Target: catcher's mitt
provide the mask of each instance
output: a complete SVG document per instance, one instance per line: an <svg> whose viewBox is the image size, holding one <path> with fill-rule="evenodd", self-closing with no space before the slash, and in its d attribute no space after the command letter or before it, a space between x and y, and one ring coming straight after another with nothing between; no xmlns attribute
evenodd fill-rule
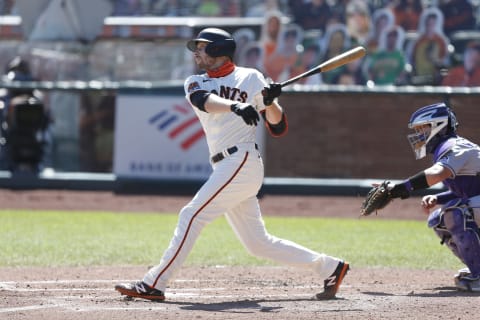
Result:
<svg viewBox="0 0 480 320"><path fill-rule="evenodd" d="M362 204L361 209L361 216L367 216L374 212L376 212L381 209L387 206L393 198L387 187L390 181L384 181L379 185L372 188L368 193Z"/></svg>

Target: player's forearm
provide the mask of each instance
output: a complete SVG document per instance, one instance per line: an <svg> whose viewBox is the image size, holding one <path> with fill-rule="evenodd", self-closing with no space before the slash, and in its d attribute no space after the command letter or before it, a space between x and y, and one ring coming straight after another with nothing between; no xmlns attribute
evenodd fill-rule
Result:
<svg viewBox="0 0 480 320"><path fill-rule="evenodd" d="M214 94L210 94L207 99L205 103L205 110L209 113L218 113L231 112L231 105L235 103L234 101L226 99Z"/></svg>
<svg viewBox="0 0 480 320"><path fill-rule="evenodd" d="M265 112L266 119L269 123L274 125L279 123L282 119L283 115L283 110L281 106L276 102L274 101L271 105L266 107Z"/></svg>
<svg viewBox="0 0 480 320"><path fill-rule="evenodd" d="M446 191L441 193L439 193L435 195L437 199L437 204L443 205L444 204L451 200L452 200L458 197L451 191L449 190Z"/></svg>
<svg viewBox="0 0 480 320"><path fill-rule="evenodd" d="M442 181L452 176L451 171L447 168L438 164L436 164L431 167L426 169L407 179L403 182L395 185L390 191L395 199L395 197L407 198L411 191L425 189Z"/></svg>

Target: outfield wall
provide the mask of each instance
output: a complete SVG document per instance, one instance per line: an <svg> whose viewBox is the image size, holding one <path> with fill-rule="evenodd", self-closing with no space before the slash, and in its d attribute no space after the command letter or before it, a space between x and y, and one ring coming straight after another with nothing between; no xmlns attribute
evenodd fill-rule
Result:
<svg viewBox="0 0 480 320"><path fill-rule="evenodd" d="M280 139L267 139L266 148L266 176L279 177L348 178L352 179L363 178L403 178L431 164L429 159L416 160L406 137L408 133L407 124L411 113L419 107L436 102L450 101L456 113L460 124L458 133L480 143L480 95L467 91L447 94L448 88L413 93L406 90L395 92L371 92L367 91L335 92L292 92L281 96L281 102L287 111L289 123L289 134Z"/></svg>
<svg viewBox="0 0 480 320"><path fill-rule="evenodd" d="M408 130L406 126L410 115L415 109L424 105L447 100L453 105L460 121L459 134L480 142L480 107L480 89L474 88L409 87L379 88L326 86L310 87L293 87L282 94L280 101L287 111L290 132L282 138L267 137L264 141L263 152L265 160L266 182L263 189L269 193L287 193L291 192L323 194L346 188L349 194L357 194L356 188L360 187L363 193L365 179L403 179L430 164L428 159L415 160L406 138ZM93 88L83 84L81 88L72 87L64 83L62 89L51 84L38 87L52 97L64 97L49 100L56 117L54 136L56 143L53 168L55 172L54 176L11 175L7 173L0 175L0 188L47 188L133 190L139 192L150 190L168 191L175 190L194 190L202 181L197 177L193 179L180 179L172 185L171 179L145 176L130 176L126 179L119 178L114 171L114 144L122 144L115 140L115 118L118 98L120 94L131 92L132 87L122 87L117 83L109 87ZM172 86L152 86L148 89L139 88L149 95L158 95L160 103L162 95L183 97L183 88L179 84ZM157 146L158 152L169 153L169 147ZM131 123L130 132L136 134L138 123ZM109 116L107 120L94 116L100 112ZM133 101L130 106L124 104L124 108L137 108L138 104ZM91 101L100 101L94 105ZM141 136L136 141L142 142Z"/></svg>

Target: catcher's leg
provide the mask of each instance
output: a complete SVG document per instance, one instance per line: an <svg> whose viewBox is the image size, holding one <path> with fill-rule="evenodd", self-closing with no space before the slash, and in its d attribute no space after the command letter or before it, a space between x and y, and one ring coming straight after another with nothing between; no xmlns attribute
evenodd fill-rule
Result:
<svg viewBox="0 0 480 320"><path fill-rule="evenodd" d="M446 206L442 209L436 210L429 218L429 224L441 238L442 240L460 260L466 264L470 273L458 274L455 278L456 285L461 289L472 291L475 286L480 286L480 234L478 226L474 219L472 211L465 205L458 203L453 206Z"/></svg>
<svg viewBox="0 0 480 320"><path fill-rule="evenodd" d="M443 215L444 213L443 208L439 208L431 213L428 219L428 226L434 230L434 231L441 240L440 244L445 244L453 253L457 257L464 263L465 263L462 258L455 243L453 242L452 237L450 231L446 227L443 220Z"/></svg>

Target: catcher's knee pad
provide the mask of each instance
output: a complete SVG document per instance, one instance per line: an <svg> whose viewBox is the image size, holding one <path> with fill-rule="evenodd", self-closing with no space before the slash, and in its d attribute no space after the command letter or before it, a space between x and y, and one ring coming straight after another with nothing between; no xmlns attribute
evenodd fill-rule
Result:
<svg viewBox="0 0 480 320"><path fill-rule="evenodd" d="M469 228L478 232L478 226L474 218L472 209L467 204L468 202L461 199L455 199L448 202L442 207L432 212L428 218L428 226L431 228L437 228L446 229L455 234Z"/></svg>
<svg viewBox="0 0 480 320"><path fill-rule="evenodd" d="M442 244L445 243L457 257L459 257L470 269L474 275L480 275L480 232L477 223L475 222L472 210L463 201L458 200L447 203L443 208L434 211L429 217L429 226L433 228L436 233L442 240Z"/></svg>
<svg viewBox="0 0 480 320"><path fill-rule="evenodd" d="M433 229L438 237L443 240L439 244L445 244L453 253L456 257L463 261L461 256L457 249L457 245L452 241L452 235L445 226L443 222L443 214L442 209L438 209L433 211L428 218L428 226Z"/></svg>

